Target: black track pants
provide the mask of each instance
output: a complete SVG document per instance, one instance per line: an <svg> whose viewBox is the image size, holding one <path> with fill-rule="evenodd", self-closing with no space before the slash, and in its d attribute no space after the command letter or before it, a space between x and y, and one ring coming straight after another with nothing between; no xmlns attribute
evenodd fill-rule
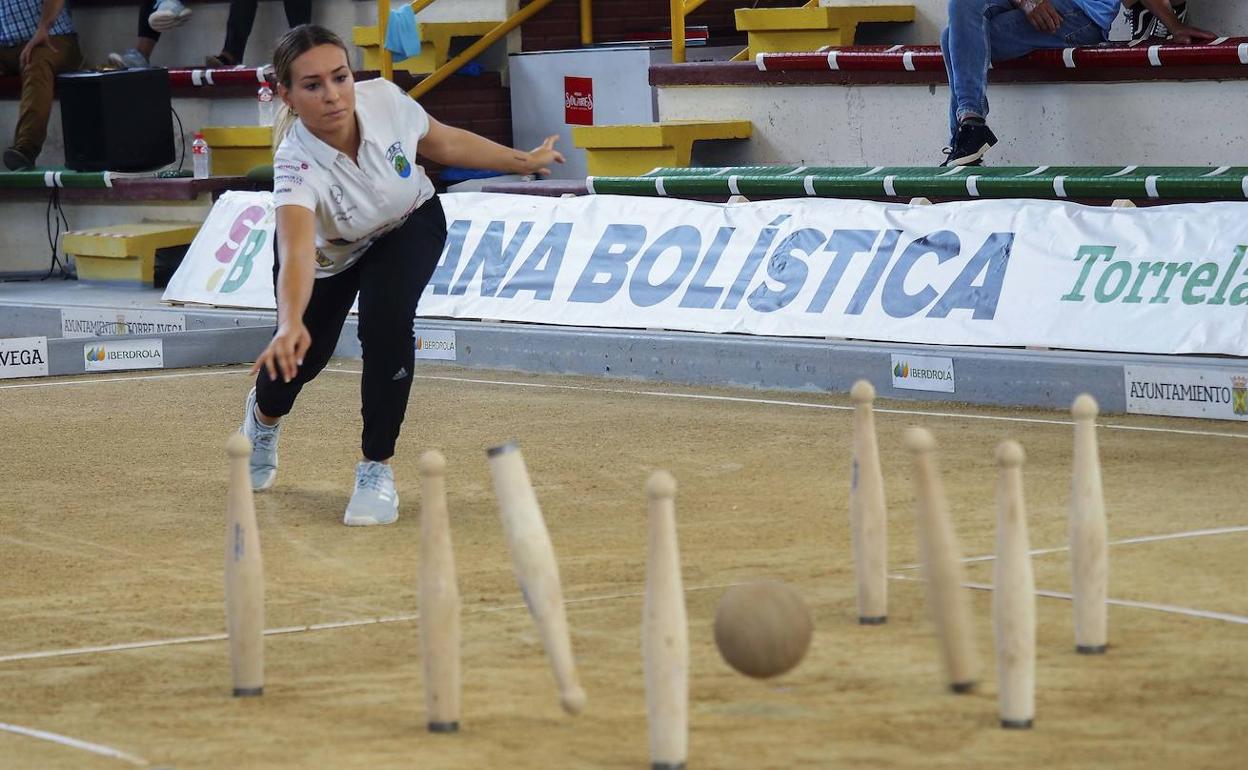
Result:
<svg viewBox="0 0 1248 770"><path fill-rule="evenodd" d="M258 409L267 416L280 417L289 413L303 385L315 378L331 358L347 315L358 293L359 301L358 335L363 352L362 407L363 426L362 453L368 460L383 461L392 457L409 398L414 364L414 320L417 303L433 273L446 241L446 222L440 200L435 196L413 212L401 226L376 241L354 265L339 274L316 279L303 320L312 340L296 378L288 383L270 379L266 370L260 372L256 381Z"/></svg>

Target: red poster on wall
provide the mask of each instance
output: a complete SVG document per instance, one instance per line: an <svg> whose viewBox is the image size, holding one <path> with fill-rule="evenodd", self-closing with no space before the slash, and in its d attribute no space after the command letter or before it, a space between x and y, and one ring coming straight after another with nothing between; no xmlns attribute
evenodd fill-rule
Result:
<svg viewBox="0 0 1248 770"><path fill-rule="evenodd" d="M564 76L565 102L565 123L569 125L593 125L593 78L582 77Z"/></svg>

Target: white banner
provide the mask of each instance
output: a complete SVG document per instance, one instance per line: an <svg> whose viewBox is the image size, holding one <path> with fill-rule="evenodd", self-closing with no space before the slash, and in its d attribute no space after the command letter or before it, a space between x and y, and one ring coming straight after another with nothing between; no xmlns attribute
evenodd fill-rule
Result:
<svg viewBox="0 0 1248 770"><path fill-rule="evenodd" d="M49 375L47 337L27 337L25 338L0 338L0 379L47 376Z"/></svg>
<svg viewBox="0 0 1248 770"><path fill-rule="evenodd" d="M1125 366L1124 373L1127 413L1248 421L1248 365L1237 371L1229 371L1222 369L1196 369L1171 367Z"/></svg>
<svg viewBox="0 0 1248 770"><path fill-rule="evenodd" d="M1054 201L986 200L923 206L826 199L803 199L724 205L669 199L614 196L567 198L466 193L442 196L449 224L447 246L419 307L421 316L496 319L555 324L878 340L930 344L1028 346L1135 352L1248 355L1248 203L1223 202L1115 210ZM168 298L272 308L270 237L258 239L250 270L237 265L254 223L272 220L257 212L244 217L239 203L218 219L219 202L193 248L195 277L178 283L195 291ZM195 288L213 284L214 261L223 276L212 290Z"/></svg>
<svg viewBox="0 0 1248 770"><path fill-rule="evenodd" d="M163 343L160 338L154 339L133 339L113 340L106 342L89 342L83 345L84 364L87 372L163 368Z"/></svg>
<svg viewBox="0 0 1248 770"><path fill-rule="evenodd" d="M82 338L104 336L140 335L179 332L186 331L185 315L180 313L156 312L119 308L115 309L63 308L61 312L63 338Z"/></svg>
<svg viewBox="0 0 1248 770"><path fill-rule="evenodd" d="M273 257L274 212L271 192L228 191L216 202L162 296L165 301L190 302L230 307L274 309L276 305L273 290Z"/></svg>

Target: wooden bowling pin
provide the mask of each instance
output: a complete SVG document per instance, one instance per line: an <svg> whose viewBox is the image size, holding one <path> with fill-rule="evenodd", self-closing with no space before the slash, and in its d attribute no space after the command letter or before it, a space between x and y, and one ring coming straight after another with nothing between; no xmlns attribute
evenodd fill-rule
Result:
<svg viewBox="0 0 1248 770"><path fill-rule="evenodd" d="M932 454L936 444L932 435L923 428L910 428L905 435L906 445L913 453L916 484L918 536L924 575L926 580L928 601L940 642L950 689L957 694L973 691L978 671L978 661L972 634L969 601L964 588L965 574L961 552L949 518L947 501Z"/></svg>
<svg viewBox="0 0 1248 770"><path fill-rule="evenodd" d="M558 569L552 544L518 444L512 442L491 448L487 452L495 493L500 506L500 514L516 577L529 610L538 628L559 689L561 706L570 714L579 713L585 707L586 695L579 683L572 652Z"/></svg>
<svg viewBox="0 0 1248 770"><path fill-rule="evenodd" d="M420 457L422 509L420 558L419 621L428 731L438 733L458 732L460 713L460 659L461 639L460 622L461 606L449 527L445 482L445 458L437 450L429 450Z"/></svg>
<svg viewBox="0 0 1248 770"><path fill-rule="evenodd" d="M997 447L996 458L998 466L996 552L993 568L993 616L999 687L999 711L1001 727L1011 729L1026 729L1032 727L1035 707L1035 648L1036 602L1023 491L1022 466L1025 457L1023 449L1016 441L1006 440Z"/></svg>
<svg viewBox="0 0 1248 770"><path fill-rule="evenodd" d="M856 580L859 623L866 625L884 624L887 619L887 524L884 489L873 414L874 387L865 380L858 380L850 391L854 406L853 457L850 497L851 538Z"/></svg>
<svg viewBox="0 0 1248 770"><path fill-rule="evenodd" d="M229 483L227 505L224 569L226 614L234 696L262 696L264 681L264 577L249 468L252 447L250 442L242 433L234 433L227 442L227 453L229 457Z"/></svg>
<svg viewBox="0 0 1248 770"><path fill-rule="evenodd" d="M1108 537L1095 423L1099 409L1094 397L1083 393L1074 400L1071 410L1075 425L1069 527L1069 534L1072 570L1072 588L1076 651L1081 654L1104 654L1107 650Z"/></svg>
<svg viewBox="0 0 1248 770"><path fill-rule="evenodd" d="M680 770L686 766L688 740L689 641L675 519L676 480L666 471L656 471L646 484L649 512L648 545L642 636L651 765L652 770Z"/></svg>

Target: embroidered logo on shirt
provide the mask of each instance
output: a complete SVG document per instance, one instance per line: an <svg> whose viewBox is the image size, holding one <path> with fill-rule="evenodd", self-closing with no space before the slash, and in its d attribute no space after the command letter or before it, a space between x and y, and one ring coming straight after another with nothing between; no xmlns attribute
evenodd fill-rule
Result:
<svg viewBox="0 0 1248 770"><path fill-rule="evenodd" d="M336 184L331 184L330 189L330 195L335 204L341 204L344 198L344 192L342 187Z"/></svg>
<svg viewBox="0 0 1248 770"><path fill-rule="evenodd" d="M315 259L319 267L326 269L333 267L334 262L319 249L317 249L315 253Z"/></svg>
<svg viewBox="0 0 1248 770"><path fill-rule="evenodd" d="M395 142L387 151L387 160L392 163L396 173L402 178L408 178L411 174L411 164L405 156L400 142Z"/></svg>

